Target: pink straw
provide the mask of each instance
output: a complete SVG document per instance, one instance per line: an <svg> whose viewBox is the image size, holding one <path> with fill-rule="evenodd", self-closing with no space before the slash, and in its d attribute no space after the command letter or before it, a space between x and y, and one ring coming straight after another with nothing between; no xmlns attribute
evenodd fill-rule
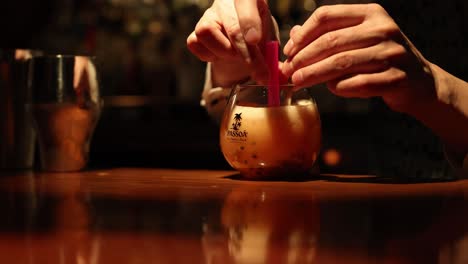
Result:
<svg viewBox="0 0 468 264"><path fill-rule="evenodd" d="M266 55L265 53L266 60L269 70L268 98L268 106L280 106L280 100L279 77L279 41L270 41L266 43Z"/></svg>

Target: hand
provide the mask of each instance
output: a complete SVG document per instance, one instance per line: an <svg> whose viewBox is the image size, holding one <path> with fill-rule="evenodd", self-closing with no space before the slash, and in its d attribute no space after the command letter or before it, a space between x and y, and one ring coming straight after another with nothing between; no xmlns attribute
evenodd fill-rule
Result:
<svg viewBox="0 0 468 264"><path fill-rule="evenodd" d="M187 40L187 45L191 52L200 59L212 63L212 75L214 86L228 86L246 79L250 77L260 83L265 83L268 78L268 70L262 54L263 47L268 40L276 39L275 30L267 4L265 0L254 1L250 0L215 0L212 6L208 8Z"/></svg>
<svg viewBox="0 0 468 264"><path fill-rule="evenodd" d="M318 8L302 26L296 26L291 30L289 42L285 45L284 52L289 58L283 66L283 74L292 77L292 82L299 87L304 87L326 82L331 91L340 96L365 98L380 96L393 109L397 111L410 112L419 100L436 100L434 80L429 69L429 64L405 36L394 21L379 4L364 4L362 5L343 5L325 6Z"/></svg>

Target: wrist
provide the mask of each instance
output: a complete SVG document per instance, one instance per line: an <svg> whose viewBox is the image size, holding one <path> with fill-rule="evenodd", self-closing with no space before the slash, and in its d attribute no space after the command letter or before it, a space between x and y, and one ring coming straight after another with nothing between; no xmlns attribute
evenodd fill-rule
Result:
<svg viewBox="0 0 468 264"><path fill-rule="evenodd" d="M431 100L421 100L416 109L409 113L434 131L451 150L462 154L468 152L468 141L466 136L468 132L468 104L465 103L468 101L468 84L464 81L450 74L434 64L430 63L429 64L433 78L434 95Z"/></svg>
<svg viewBox="0 0 468 264"><path fill-rule="evenodd" d="M434 64L431 64L431 70L433 74L434 78L435 88L437 92L437 97L439 101L455 109L466 117L468 117L468 83L452 75L441 68Z"/></svg>
<svg viewBox="0 0 468 264"><path fill-rule="evenodd" d="M424 109L430 108L439 103L438 100L434 77L431 70L429 70L429 66L425 64L420 72L412 76L408 83L403 86L393 89L387 94L382 96L387 105L394 111L404 113L418 118L421 114L424 115L425 111Z"/></svg>
<svg viewBox="0 0 468 264"><path fill-rule="evenodd" d="M435 75L438 73L432 68L433 64L425 58L402 31L403 45L411 55L413 63L408 64L405 68L409 77L408 82L402 87L398 88L390 93L387 97L383 97L387 104L395 111L402 112L416 117L420 115L423 109L430 107L438 103L438 89Z"/></svg>

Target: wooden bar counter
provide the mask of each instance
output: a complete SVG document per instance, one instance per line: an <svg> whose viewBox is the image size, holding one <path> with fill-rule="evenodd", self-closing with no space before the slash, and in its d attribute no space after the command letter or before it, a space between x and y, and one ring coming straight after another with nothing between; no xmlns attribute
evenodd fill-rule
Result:
<svg viewBox="0 0 468 264"><path fill-rule="evenodd" d="M394 183L370 176L344 175L323 175L297 181L246 181L238 179L234 171L188 170L118 168L106 170L92 170L76 173L0 172L0 263L197 263L413 263L468 264L468 180L424 183Z"/></svg>

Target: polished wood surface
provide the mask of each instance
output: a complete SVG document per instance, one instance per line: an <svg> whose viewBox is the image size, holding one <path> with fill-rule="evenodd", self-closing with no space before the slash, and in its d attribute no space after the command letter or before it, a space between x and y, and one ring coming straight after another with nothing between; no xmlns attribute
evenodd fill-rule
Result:
<svg viewBox="0 0 468 264"><path fill-rule="evenodd" d="M234 171L117 168L106 170L93 170L75 173L1 172L0 177L0 263L417 263L468 264L468 181L413 183L400 183L365 175L322 175L294 181L283 180L262 182L241 180Z"/></svg>

